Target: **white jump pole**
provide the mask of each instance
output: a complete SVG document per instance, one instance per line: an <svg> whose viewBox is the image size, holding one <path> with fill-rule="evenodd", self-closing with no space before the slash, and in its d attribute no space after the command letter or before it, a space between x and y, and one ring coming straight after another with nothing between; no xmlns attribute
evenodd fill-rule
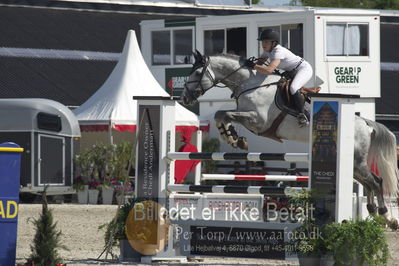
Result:
<svg viewBox="0 0 399 266"><path fill-rule="evenodd" d="M195 180L194 184L199 185L201 180L201 170L202 166L200 161L196 166L195 171ZM197 131L196 140L196 145L198 152L201 152L202 150L202 131L200 130Z"/></svg>
<svg viewBox="0 0 399 266"><path fill-rule="evenodd" d="M258 161L276 161L299 162L309 162L309 155L306 153L239 153L217 152L210 153L204 152L171 152L167 154L168 159L173 160L211 160L216 161L235 160Z"/></svg>
<svg viewBox="0 0 399 266"><path fill-rule="evenodd" d="M298 182L304 181L308 182L309 178L308 176L284 175L251 175L231 174L203 174L201 180L249 180L270 181L276 181L293 182L297 181Z"/></svg>

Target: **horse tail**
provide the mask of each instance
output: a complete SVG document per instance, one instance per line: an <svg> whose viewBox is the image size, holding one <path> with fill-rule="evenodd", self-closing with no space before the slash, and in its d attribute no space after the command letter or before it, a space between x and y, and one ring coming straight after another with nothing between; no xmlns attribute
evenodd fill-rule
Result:
<svg viewBox="0 0 399 266"><path fill-rule="evenodd" d="M397 149L396 138L394 134L387 128L383 125L374 121L369 120L365 119L368 125L373 128L373 134L372 132L370 147L368 155L368 165L372 170L372 166L376 164L378 172L377 176L378 175L382 178L383 188L383 194L386 196L392 196L397 197L399 190L398 183L399 176L397 164Z"/></svg>

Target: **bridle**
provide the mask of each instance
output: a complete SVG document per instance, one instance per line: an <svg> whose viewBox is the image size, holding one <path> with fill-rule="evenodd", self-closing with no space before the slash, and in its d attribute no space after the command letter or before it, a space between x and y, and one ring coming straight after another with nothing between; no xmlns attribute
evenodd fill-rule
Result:
<svg viewBox="0 0 399 266"><path fill-rule="evenodd" d="M194 64L194 65L191 71L190 75L196 71L198 69L202 67L202 71L201 72L199 80L187 81L184 85L185 90L189 93L191 97L196 99L201 96L208 90L213 87L214 87L216 81L215 80L209 70L208 67L210 63L210 60L208 56L204 56L204 59L200 62L202 63ZM205 75L208 75L208 77L212 82L211 86L205 89L202 84L202 82L201 82ZM194 92L190 90L189 89L187 85L193 83L197 83Z"/></svg>
<svg viewBox="0 0 399 266"><path fill-rule="evenodd" d="M208 68L210 64L210 60L209 56L203 56L203 58L200 63L196 63L193 67L190 74L190 76L193 72L202 67L202 69L199 80L187 81L184 85L185 90L189 93L191 98L197 99L201 96L205 94L205 92L214 87L224 88L228 86L225 86L217 85L238 71L244 67L244 65L242 65L221 79L215 79L212 74ZM204 88L201 82L205 75L207 75L211 82L211 84L208 88ZM187 85L193 83L197 83L196 88L196 89L192 91L190 90L189 89Z"/></svg>

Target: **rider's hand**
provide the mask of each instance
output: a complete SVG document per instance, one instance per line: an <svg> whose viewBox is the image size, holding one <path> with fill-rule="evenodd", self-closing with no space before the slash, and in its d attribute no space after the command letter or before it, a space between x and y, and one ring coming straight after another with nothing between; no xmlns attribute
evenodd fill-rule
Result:
<svg viewBox="0 0 399 266"><path fill-rule="evenodd" d="M244 66L245 66L250 69L254 69L255 64L254 60L250 58L251 59L246 59L245 63L244 61Z"/></svg>

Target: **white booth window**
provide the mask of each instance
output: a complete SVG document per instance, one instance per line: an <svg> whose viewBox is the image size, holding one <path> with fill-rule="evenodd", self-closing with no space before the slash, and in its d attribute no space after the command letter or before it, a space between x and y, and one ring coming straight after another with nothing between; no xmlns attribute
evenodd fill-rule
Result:
<svg viewBox="0 0 399 266"><path fill-rule="evenodd" d="M204 30L204 53L207 55L213 55L222 53L226 53L238 55L242 57L246 57L247 44L246 42L247 38L246 37L247 31L245 27L239 27L235 28L231 28L211 30Z"/></svg>
<svg viewBox="0 0 399 266"><path fill-rule="evenodd" d="M173 51L174 55L174 64L187 64L191 63L192 54L193 50L192 33L192 29L187 29L183 30L174 30L173 33L173 39L174 47Z"/></svg>
<svg viewBox="0 0 399 266"><path fill-rule="evenodd" d="M171 64L171 60L170 47L171 47L170 40L170 32L169 30L167 31L153 31L152 34L151 38L152 48L152 64L155 65L167 65Z"/></svg>
<svg viewBox="0 0 399 266"><path fill-rule="evenodd" d="M303 57L303 24L302 23L298 24L285 24L277 26L267 26L258 28L258 35L259 37L262 31L267 29L271 29L279 33L280 37L279 43L286 48L287 48L297 55ZM263 54L263 49L260 41L258 45L259 54Z"/></svg>
<svg viewBox="0 0 399 266"><path fill-rule="evenodd" d="M152 49L152 65L172 65L172 57L173 59L173 64L188 64L192 63L193 39L193 33L192 29L172 29L170 30L152 31L151 37Z"/></svg>
<svg viewBox="0 0 399 266"><path fill-rule="evenodd" d="M327 23L326 37L327 45L327 56L369 56L369 40L368 35L369 29L368 24L339 23Z"/></svg>
<svg viewBox="0 0 399 266"><path fill-rule="evenodd" d="M303 57L303 24L301 23L299 24L289 24L281 25L281 45L289 49L295 54L301 57Z"/></svg>
<svg viewBox="0 0 399 266"><path fill-rule="evenodd" d="M204 53L207 55L213 55L224 52L225 40L224 30L222 29L220 30L208 30L204 31Z"/></svg>

